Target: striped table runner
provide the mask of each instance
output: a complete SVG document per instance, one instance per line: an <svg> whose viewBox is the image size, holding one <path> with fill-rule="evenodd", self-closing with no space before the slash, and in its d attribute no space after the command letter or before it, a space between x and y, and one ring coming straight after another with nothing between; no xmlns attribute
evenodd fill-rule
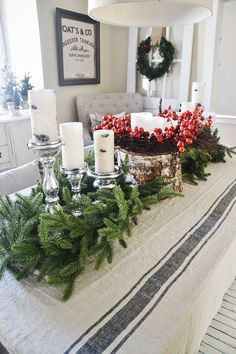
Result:
<svg viewBox="0 0 236 354"><path fill-rule="evenodd" d="M24 354L45 353L56 354L95 353L155 354L160 353L195 353L199 347L202 337L219 307L224 293L234 278L236 271L236 160L230 160L227 164L211 165L212 176L205 182L200 182L198 187L185 186L185 198L177 198L165 201L140 217L140 225L134 231L127 250L117 249L117 254L112 265L106 265L99 273L90 269L80 278L74 296L66 303L58 302L56 290L40 285L36 286L29 282L18 283L8 274L0 285L0 336L2 343L14 353Z"/></svg>

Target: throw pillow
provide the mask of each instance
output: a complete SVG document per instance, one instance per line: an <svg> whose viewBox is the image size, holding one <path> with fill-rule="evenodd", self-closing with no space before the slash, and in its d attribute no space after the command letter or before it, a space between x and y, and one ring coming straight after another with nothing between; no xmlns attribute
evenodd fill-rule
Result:
<svg viewBox="0 0 236 354"><path fill-rule="evenodd" d="M90 121L90 134L92 138L93 136L93 130L94 128L102 123L105 116L110 115L110 113L105 115L100 113L96 113L98 112L94 113L90 113L89 115ZM112 114L112 116L115 116L117 118L121 118L125 116L126 114L126 112L120 112L122 113Z"/></svg>

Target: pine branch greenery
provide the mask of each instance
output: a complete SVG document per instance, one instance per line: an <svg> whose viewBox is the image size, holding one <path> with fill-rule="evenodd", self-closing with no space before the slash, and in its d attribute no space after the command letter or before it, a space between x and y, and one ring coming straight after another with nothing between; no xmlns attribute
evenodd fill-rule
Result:
<svg viewBox="0 0 236 354"><path fill-rule="evenodd" d="M177 195L169 184L160 179L154 181L144 186L137 186L133 187L126 183L124 178L120 178L120 185L112 190L107 189L95 190L92 186L91 180L87 177L84 182L82 196L77 204L72 199L70 188L66 179L57 172L60 183L60 188L62 209L50 214L44 213L44 198L41 183L33 190L30 198L18 194L15 201L10 200L7 196L0 196L0 278L8 268L18 279L22 279L37 271L37 277L38 281L46 280L50 285L57 286L64 288L63 300L67 300L73 291L77 277L85 270L89 263L94 262L95 269L99 269L105 262L111 263L114 255L114 247L117 243L125 249L127 245L127 237L131 236L132 229L137 223L139 215L152 204L158 203L163 199ZM72 211L79 207L83 214L79 217L73 216Z"/></svg>
<svg viewBox="0 0 236 354"><path fill-rule="evenodd" d="M195 148L191 148L186 151L186 153L182 155L182 171L184 180L193 184L197 184L196 180L207 180L207 176L210 174L205 172L205 169L210 161L211 161L211 157L209 153L204 152Z"/></svg>
<svg viewBox="0 0 236 354"><path fill-rule="evenodd" d="M217 162L226 162L226 156L232 157L233 154L236 154L236 146L232 147L228 147L220 143L220 137L218 137L218 130L216 129L212 132L210 128L204 128L199 134L195 143L188 148L181 158L183 179L187 182L193 184L197 185L197 180L206 180L210 174L206 172L206 168L210 162L216 163Z"/></svg>
<svg viewBox="0 0 236 354"><path fill-rule="evenodd" d="M128 173L127 162L122 166L124 172L119 181L119 185L112 190L108 189L95 190L91 178L87 176L83 179L81 199L77 202L73 201L69 184L67 179L57 171L57 176L60 186L61 210L55 210L54 214L44 214L45 202L41 182L33 189L30 198L18 194L13 202L8 196L0 196L0 279L7 270L11 271L18 280L27 277L33 273L37 274L38 281L46 280L50 285L64 288L63 300L67 300L72 294L78 276L85 270L89 263L94 263L95 269L99 269L105 262L111 263L113 259L115 246L127 247L127 239L131 236L133 227L138 224L138 216L145 210L167 198L171 198L181 194L174 193L172 186L160 178L146 184L133 186L127 180L125 175ZM207 165L211 162L225 161L225 156L235 154L235 148L229 148L220 144L216 131L205 130L194 145L182 155L182 168L184 178L191 183L196 183L198 179L205 180L208 175L205 170ZM75 217L72 212L78 208L82 211L81 216ZM92 164L93 157L90 153L89 158Z"/></svg>

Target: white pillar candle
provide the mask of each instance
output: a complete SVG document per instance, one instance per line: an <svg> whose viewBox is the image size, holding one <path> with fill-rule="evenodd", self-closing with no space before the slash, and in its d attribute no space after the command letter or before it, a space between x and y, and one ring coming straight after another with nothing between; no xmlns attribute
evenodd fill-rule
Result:
<svg viewBox="0 0 236 354"><path fill-rule="evenodd" d="M152 133L153 131L153 114L149 112L141 112L139 113L131 113L131 128L133 131L136 127L141 128L141 126L144 130L150 132L148 133Z"/></svg>
<svg viewBox="0 0 236 354"><path fill-rule="evenodd" d="M55 90L45 89L41 90L29 90L29 102L31 114L31 118L32 138L35 143L46 143L53 142L58 140L58 128L57 124L56 103L56 94Z"/></svg>
<svg viewBox="0 0 236 354"><path fill-rule="evenodd" d="M95 172L98 173L109 173L114 172L114 132L111 130L96 130L93 135L94 139L95 164Z"/></svg>
<svg viewBox="0 0 236 354"><path fill-rule="evenodd" d="M171 126L172 124L175 129L179 123L178 120L175 120L171 119Z"/></svg>
<svg viewBox="0 0 236 354"><path fill-rule="evenodd" d="M181 111L182 113L187 111L192 112L194 111L196 105L192 102L182 102L181 107Z"/></svg>
<svg viewBox="0 0 236 354"><path fill-rule="evenodd" d="M132 131L136 126L139 128L141 127L145 129L144 130L149 132L150 134L153 133L155 128L159 128L163 130L164 132L165 127L167 127L171 125L164 118L156 116L153 116L153 114L149 112L143 112L141 113L131 113L131 127Z"/></svg>
<svg viewBox="0 0 236 354"><path fill-rule="evenodd" d="M153 119L153 132L155 128L160 128L164 133L164 131L166 127L170 127L171 125L166 119L158 116L154 116Z"/></svg>
<svg viewBox="0 0 236 354"><path fill-rule="evenodd" d="M84 156L83 133L83 124L79 122L73 122L71 123L64 123L60 124L60 135L62 139L62 164L65 169L78 169L84 166Z"/></svg>
<svg viewBox="0 0 236 354"><path fill-rule="evenodd" d="M192 101L195 105L198 104L203 105L204 97L205 84L202 82L193 82L192 85Z"/></svg>

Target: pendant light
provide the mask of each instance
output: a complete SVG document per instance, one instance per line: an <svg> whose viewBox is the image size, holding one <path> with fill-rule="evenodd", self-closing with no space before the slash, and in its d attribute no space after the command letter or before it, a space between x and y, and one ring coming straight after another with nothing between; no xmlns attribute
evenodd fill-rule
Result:
<svg viewBox="0 0 236 354"><path fill-rule="evenodd" d="M151 27L163 26L184 25L196 23L205 20L211 16L212 10L212 0L88 0L88 13L90 17L103 23L122 26Z"/></svg>

